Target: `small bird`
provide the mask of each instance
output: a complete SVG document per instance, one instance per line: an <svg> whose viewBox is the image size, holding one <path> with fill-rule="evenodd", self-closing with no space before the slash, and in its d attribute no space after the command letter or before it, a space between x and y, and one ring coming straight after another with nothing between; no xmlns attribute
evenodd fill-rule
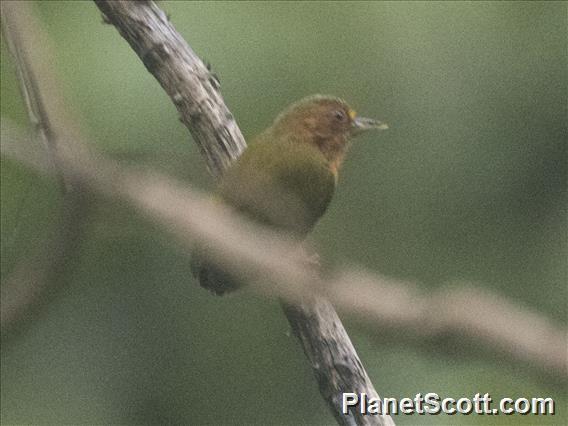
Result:
<svg viewBox="0 0 568 426"><path fill-rule="evenodd" d="M350 144L351 138L372 129L388 129L387 124L373 119L358 117L345 101L331 96L315 95L303 99L291 105L276 118L273 124L261 133L222 177L215 196L239 213L258 223L271 227L301 241L305 238L326 210L333 196L338 178L338 172ZM192 258L192 272L202 286L219 295L239 288L242 284L197 253Z"/></svg>

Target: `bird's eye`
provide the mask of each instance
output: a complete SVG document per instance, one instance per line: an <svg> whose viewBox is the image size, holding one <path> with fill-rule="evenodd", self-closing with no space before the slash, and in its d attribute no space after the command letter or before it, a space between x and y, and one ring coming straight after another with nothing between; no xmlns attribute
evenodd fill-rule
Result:
<svg viewBox="0 0 568 426"><path fill-rule="evenodd" d="M342 122L346 120L346 115L344 111L342 110L336 110L338 111L334 111L333 115L336 120Z"/></svg>

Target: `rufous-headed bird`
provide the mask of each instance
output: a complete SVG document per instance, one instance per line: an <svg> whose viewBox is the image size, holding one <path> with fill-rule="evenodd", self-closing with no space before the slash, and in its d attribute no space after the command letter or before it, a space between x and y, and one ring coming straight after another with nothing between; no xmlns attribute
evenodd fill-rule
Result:
<svg viewBox="0 0 568 426"><path fill-rule="evenodd" d="M290 106L275 119L274 123L260 134L222 177L216 195L226 204L252 220L276 229L300 240L304 239L327 209L334 193L338 178L338 172L350 144L351 138L372 129L388 129L385 123L372 119L359 117L344 101L336 97L317 95L305 98ZM192 271L202 286L219 295L237 288L242 284L209 261L205 261L199 254L194 254L192 261Z"/></svg>

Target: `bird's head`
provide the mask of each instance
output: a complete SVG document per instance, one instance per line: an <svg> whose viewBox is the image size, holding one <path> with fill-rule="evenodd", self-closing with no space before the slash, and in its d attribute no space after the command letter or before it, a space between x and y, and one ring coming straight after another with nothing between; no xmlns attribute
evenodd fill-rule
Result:
<svg viewBox="0 0 568 426"><path fill-rule="evenodd" d="M343 159L351 138L369 130L381 130L389 128L386 123L373 119L358 117L355 111L344 101L338 98L330 96L315 95L303 99L293 104L277 117L272 128L276 136L294 140L298 142L311 144L318 148L328 161L334 172L336 172Z"/></svg>

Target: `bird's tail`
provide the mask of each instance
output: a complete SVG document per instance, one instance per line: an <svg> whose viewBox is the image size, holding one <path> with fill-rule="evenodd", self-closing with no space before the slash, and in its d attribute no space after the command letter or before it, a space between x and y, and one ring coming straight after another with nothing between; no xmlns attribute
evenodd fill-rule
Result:
<svg viewBox="0 0 568 426"><path fill-rule="evenodd" d="M219 268L206 261L198 254L194 253L191 259L191 270L193 275L199 282L201 286L215 294L220 296L228 292L236 291L241 285L229 274L223 271Z"/></svg>

